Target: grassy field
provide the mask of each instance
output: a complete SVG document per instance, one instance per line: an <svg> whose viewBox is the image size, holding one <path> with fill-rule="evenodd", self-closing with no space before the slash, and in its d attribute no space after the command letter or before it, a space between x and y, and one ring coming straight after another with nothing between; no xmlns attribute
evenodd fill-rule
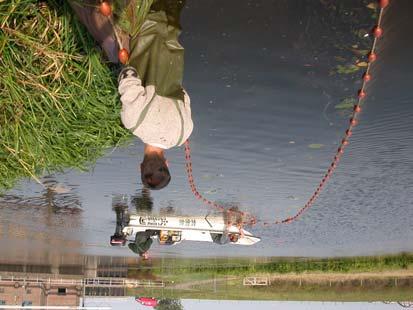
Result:
<svg viewBox="0 0 413 310"><path fill-rule="evenodd" d="M205 274L207 276L212 274L227 275L238 275L242 276L254 273L269 273L280 274L293 273L316 272L338 272L342 273L363 272L381 272L391 270L402 270L413 269L413 254L406 253L395 255L374 256L358 257L354 257L312 258L266 258L191 258L167 258L153 261L153 265L150 267L155 275L159 275L173 277L176 275L182 277L188 274L192 276ZM130 270L131 275L139 269L139 266L136 271Z"/></svg>
<svg viewBox="0 0 413 310"><path fill-rule="evenodd" d="M161 298L165 298L180 299L184 298L197 299L221 299L244 300L285 300L308 301L390 301L411 300L413 297L413 287L370 287L338 286L305 285L301 286L288 284L282 285L275 285L263 287L250 287L242 285L242 278L222 282L218 281L200 285L196 285L187 289L182 289L171 287L167 287L163 289L138 289L129 291L129 295L151 296Z"/></svg>
<svg viewBox="0 0 413 310"><path fill-rule="evenodd" d="M52 0L40 2L36 0L16 0L14 1L0 1L0 90L0 191L12 187L21 178L30 177L40 182L39 177L45 173L70 168L85 169L108 149L127 140L129 132L122 127L119 116L120 106L116 86L116 76L105 62L101 54L95 47L95 43L75 17L66 1Z"/></svg>
<svg viewBox="0 0 413 310"><path fill-rule="evenodd" d="M128 291L132 295L144 295L167 298L224 299L267 300L303 300L326 301L386 301L409 300L413 298L413 254L406 254L366 257L328 258L323 259L307 258L243 258L165 259L155 262L151 269L152 279L163 280L166 288L160 289L140 289ZM244 277L250 276L262 277L268 279L269 286L243 286ZM139 267L129 270L129 277L140 278L142 271Z"/></svg>

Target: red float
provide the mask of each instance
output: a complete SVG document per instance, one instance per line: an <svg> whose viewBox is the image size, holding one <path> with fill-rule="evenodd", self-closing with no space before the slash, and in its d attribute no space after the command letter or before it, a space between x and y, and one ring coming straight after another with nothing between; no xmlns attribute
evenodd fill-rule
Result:
<svg viewBox="0 0 413 310"><path fill-rule="evenodd" d="M107 2L105 1L101 3L99 7L99 10L101 14L107 17L111 15L112 14L112 10L111 5Z"/></svg>
<svg viewBox="0 0 413 310"><path fill-rule="evenodd" d="M357 124L358 123L356 119L352 118L351 117L350 122L351 126L356 126Z"/></svg>
<svg viewBox="0 0 413 310"><path fill-rule="evenodd" d="M381 27L377 26L373 28L373 33L374 37L378 38L382 36L383 32L383 29Z"/></svg>
<svg viewBox="0 0 413 310"><path fill-rule="evenodd" d="M348 131L347 129L345 133L347 137L351 137L352 133L352 131L348 129Z"/></svg>
<svg viewBox="0 0 413 310"><path fill-rule="evenodd" d="M359 89L358 96L361 100L362 99L365 98L366 94L362 89L360 91Z"/></svg>
<svg viewBox="0 0 413 310"><path fill-rule="evenodd" d="M126 64L127 63L129 59L129 55L128 51L124 48L123 48L119 51L118 56L119 60L122 64Z"/></svg>
<svg viewBox="0 0 413 310"><path fill-rule="evenodd" d="M369 62L373 62L377 59L377 55L373 52L371 52L368 56L368 58Z"/></svg>
<svg viewBox="0 0 413 310"><path fill-rule="evenodd" d="M380 8L384 8L388 6L389 2L389 0L380 0L379 3Z"/></svg>
<svg viewBox="0 0 413 310"><path fill-rule="evenodd" d="M360 105L354 105L353 111L357 113L360 113L361 111L362 110Z"/></svg>
<svg viewBox="0 0 413 310"><path fill-rule="evenodd" d="M369 82L371 79L371 75L367 73L366 72L363 76L363 80L366 82Z"/></svg>

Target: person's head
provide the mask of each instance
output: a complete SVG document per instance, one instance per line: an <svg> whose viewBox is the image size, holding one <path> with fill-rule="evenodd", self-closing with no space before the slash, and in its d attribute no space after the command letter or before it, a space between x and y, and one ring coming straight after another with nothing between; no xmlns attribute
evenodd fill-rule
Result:
<svg viewBox="0 0 413 310"><path fill-rule="evenodd" d="M234 243L238 241L239 237L239 235L235 234L229 234L229 238L230 242Z"/></svg>
<svg viewBox="0 0 413 310"><path fill-rule="evenodd" d="M149 255L147 251L146 252L140 253L139 256L144 260L148 260L149 259Z"/></svg>
<svg viewBox="0 0 413 310"><path fill-rule="evenodd" d="M161 189L167 186L170 182L171 178L166 160L162 153L155 153L145 154L143 162L141 164L141 179L143 184L147 187L151 189Z"/></svg>

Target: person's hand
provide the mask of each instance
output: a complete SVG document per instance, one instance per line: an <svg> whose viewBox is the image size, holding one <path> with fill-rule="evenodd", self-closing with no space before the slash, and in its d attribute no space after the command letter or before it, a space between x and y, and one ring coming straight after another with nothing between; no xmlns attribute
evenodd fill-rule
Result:
<svg viewBox="0 0 413 310"><path fill-rule="evenodd" d="M118 79L118 83L122 80L128 78L132 78L130 77L136 78L138 77L138 73L137 73L136 69L130 66L127 66L123 68L119 74Z"/></svg>

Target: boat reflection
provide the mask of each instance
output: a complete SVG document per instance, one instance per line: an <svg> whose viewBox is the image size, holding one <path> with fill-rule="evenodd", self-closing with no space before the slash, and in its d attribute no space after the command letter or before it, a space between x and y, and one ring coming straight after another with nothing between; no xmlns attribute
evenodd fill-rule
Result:
<svg viewBox="0 0 413 310"><path fill-rule="evenodd" d="M255 236L250 232L244 229L244 224L249 224L253 222L253 217L247 213L242 212L235 208L231 208L222 212L203 215L184 215L176 214L172 208L167 210L162 210L158 213L151 213L147 212L152 208L152 201L148 195L144 200L140 198L133 201L137 201L151 203L150 207L140 203L135 205L135 210L130 210L126 199L122 197L118 197L113 200L112 208L116 215L116 223L115 232L110 239L110 245L115 246L124 246L127 244L132 251L145 259L147 258L147 252L152 244L153 239L157 239L159 244L165 246L175 245L185 241L207 242L222 245L228 244L239 245L252 245L260 241L259 237Z"/></svg>

